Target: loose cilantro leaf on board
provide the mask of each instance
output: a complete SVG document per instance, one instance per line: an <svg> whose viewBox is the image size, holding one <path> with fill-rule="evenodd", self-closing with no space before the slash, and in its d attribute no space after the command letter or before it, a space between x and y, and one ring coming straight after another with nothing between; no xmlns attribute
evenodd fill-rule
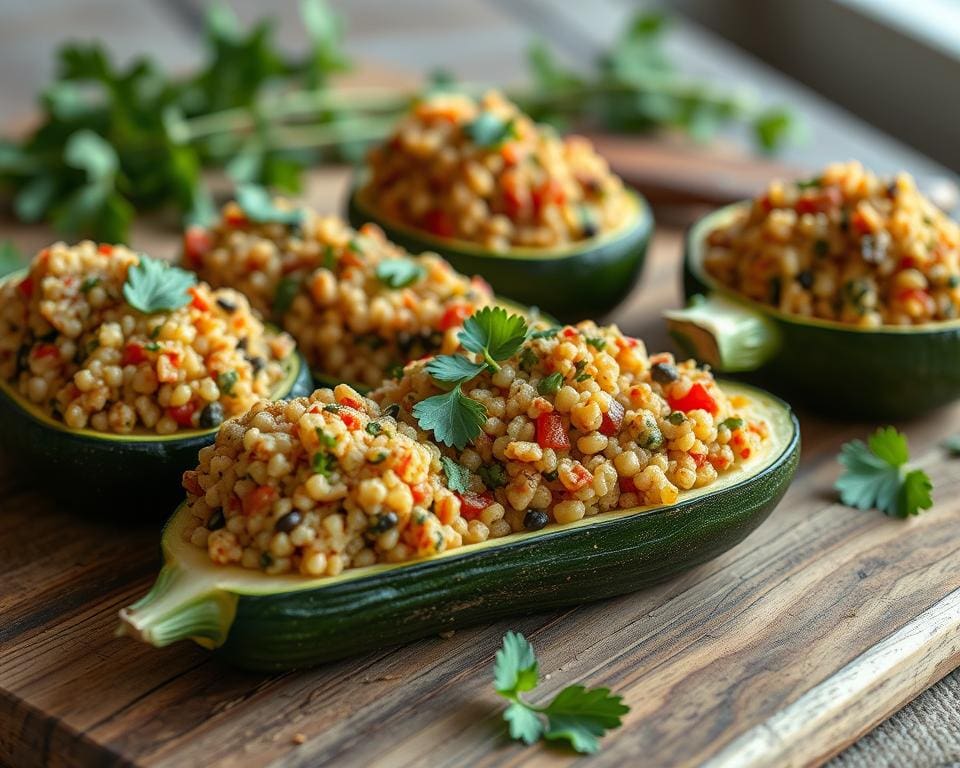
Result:
<svg viewBox="0 0 960 768"><path fill-rule="evenodd" d="M469 491L469 478L470 474L469 470L447 456L441 456L441 464L447 479L447 485L450 490L463 493Z"/></svg>
<svg viewBox="0 0 960 768"><path fill-rule="evenodd" d="M515 135L515 125L512 119L505 119L489 111L483 111L472 121L463 128L473 143L480 147L489 148L497 146Z"/></svg>
<svg viewBox="0 0 960 768"><path fill-rule="evenodd" d="M303 209L299 208L286 209L277 207L271 194L263 187L252 184L243 184L237 190L237 202L249 220L258 223L276 223L293 226L298 226L302 223L304 215Z"/></svg>
<svg viewBox="0 0 960 768"><path fill-rule="evenodd" d="M923 470L908 468L909 452L906 437L892 426L876 430L865 445L860 439L843 444L839 459L845 470L835 485L844 504L862 510L876 508L891 516L906 518L932 506L932 482Z"/></svg>
<svg viewBox="0 0 960 768"><path fill-rule="evenodd" d="M535 690L539 675L537 660L532 646L521 634L510 631L505 634L502 646L496 655L494 667L494 686L497 692L512 702L502 715L508 724L511 737L530 745L540 738L567 741L575 751L586 754L595 753L599 748L599 739L606 731L621 726L621 719L630 709L622 703L622 697L611 694L608 688L587 689L579 684L564 688L547 706L540 707L529 704L520 697L520 693Z"/></svg>
<svg viewBox="0 0 960 768"><path fill-rule="evenodd" d="M527 329L526 320L520 315L511 315L501 307L485 307L466 319L458 338L465 349L483 356L489 366L495 371L500 369L499 363L515 354L526 339Z"/></svg>
<svg viewBox="0 0 960 768"><path fill-rule="evenodd" d="M486 409L481 403L464 395L459 382L453 389L446 393L430 397L416 404L413 409L413 413L422 429L433 432L437 441L461 450L479 435L486 418Z"/></svg>
<svg viewBox="0 0 960 768"><path fill-rule="evenodd" d="M426 272L423 267L410 259L404 258L397 258L393 259L385 259L376 266L376 274L378 279L390 288L399 289L415 283L424 277Z"/></svg>
<svg viewBox="0 0 960 768"><path fill-rule="evenodd" d="M196 276L192 273L173 266L164 261L141 255L139 263L129 268L123 288L123 294L127 302L136 309L148 314L163 311L173 310L184 306L190 299L188 289L196 284Z"/></svg>
<svg viewBox="0 0 960 768"><path fill-rule="evenodd" d="M445 382L463 382L475 377L486 368L485 364L472 362L462 355L440 355L430 360L426 366L426 370L435 380Z"/></svg>

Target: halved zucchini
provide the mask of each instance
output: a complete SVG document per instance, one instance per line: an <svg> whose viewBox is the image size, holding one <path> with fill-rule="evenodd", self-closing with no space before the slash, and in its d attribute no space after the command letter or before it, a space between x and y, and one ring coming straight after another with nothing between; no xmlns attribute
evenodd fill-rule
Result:
<svg viewBox="0 0 960 768"><path fill-rule="evenodd" d="M165 564L153 588L143 599L121 611L121 632L159 647L185 638L218 650L228 661L251 669L278 670L319 663L515 613L547 610L633 591L663 580L730 549L761 523L782 497L796 469L800 448L799 424L786 404L762 391L739 384L722 383L725 392L749 398L745 410L766 420L772 431L765 449L709 487L684 493L677 504L667 507L642 507L605 513L565 526L554 525L537 532L519 533L404 564L383 564L349 570L336 577L313 579L297 575L267 576L261 572L212 564L205 551L183 540L190 513L182 505L165 527L162 543Z"/></svg>
<svg viewBox="0 0 960 768"><path fill-rule="evenodd" d="M709 275L703 266L704 244L709 232L727 223L746 202L723 208L701 219L687 233L684 264L684 289L692 304L686 309L665 312L670 332L683 351L724 373L756 372L758 380L791 397L808 403L812 409L850 417L889 419L909 417L959 398L960 390L960 321L867 329L839 322L791 315L746 298Z"/></svg>
<svg viewBox="0 0 960 768"><path fill-rule="evenodd" d="M10 455L20 460L53 492L68 496L78 504L88 502L97 505L99 511L108 513L112 510L101 504L106 498L112 502L125 498L130 507L138 512L147 504L173 503L181 495L180 476L183 471L196 465L198 450L214 441L219 427L202 430L185 430L166 436L146 432L127 435L108 434L89 429L71 429L20 395L9 382L0 379L0 442ZM286 376L272 391L272 399L285 399L309 394L313 390L308 367L297 351L284 361Z"/></svg>
<svg viewBox="0 0 960 768"><path fill-rule="evenodd" d="M552 248L514 248L507 252L492 252L470 242L440 238L407 225L387 220L380 216L363 194L364 180L362 174L348 199L348 219L355 228L371 221L382 228L389 239L414 253L433 251L444 257L460 272L471 275L478 274L488 280L496 292L527 305L535 305L566 322L600 317L613 309L629 294L641 272L654 224L649 206L641 195L628 191L634 212L621 228L575 244Z"/></svg>

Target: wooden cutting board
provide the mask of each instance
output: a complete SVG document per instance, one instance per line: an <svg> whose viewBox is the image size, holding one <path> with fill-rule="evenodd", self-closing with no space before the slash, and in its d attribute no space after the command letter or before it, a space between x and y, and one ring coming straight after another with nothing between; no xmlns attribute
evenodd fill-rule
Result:
<svg viewBox="0 0 960 768"><path fill-rule="evenodd" d="M802 413L803 458L795 483L771 518L735 550L658 588L562 612L519 617L301 672L269 676L231 670L191 643L158 650L113 635L117 611L147 590L158 566L158 525L144 520L136 499L116 523L79 519L22 480L5 461L0 470L0 761L21 768L40 765L247 766L522 766L570 763L576 756L544 746L524 747L505 738L501 702L492 688L492 658L506 629L523 631L539 652L545 697L574 682L614 688L632 708L623 726L605 738L595 765L694 766L814 766L837 752L960 663L960 461L948 459L937 443L960 428L960 408L951 408L906 425L914 455L934 478L936 506L921 517L906 523L840 506L831 488L839 469L834 459L842 441L865 436L874 425L833 423ZM646 339L652 351L667 345L659 311L679 302L680 233L663 227L656 236L642 284L614 318L626 331ZM316 176L308 196L319 207L336 211L347 178L341 171ZM137 232L134 245L164 256L176 250L176 235L144 229ZM24 246L42 245L46 233L6 228Z"/></svg>

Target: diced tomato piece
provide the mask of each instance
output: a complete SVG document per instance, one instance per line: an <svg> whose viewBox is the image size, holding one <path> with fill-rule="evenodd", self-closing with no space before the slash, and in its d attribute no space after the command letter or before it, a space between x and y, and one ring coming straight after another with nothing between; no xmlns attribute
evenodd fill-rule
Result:
<svg viewBox="0 0 960 768"><path fill-rule="evenodd" d="M470 307L462 304L453 304L446 309L440 321L439 326L440 330L446 331L451 328L461 326L465 320L471 313Z"/></svg>
<svg viewBox="0 0 960 768"><path fill-rule="evenodd" d="M696 467L700 468L706 460L707 455L702 453L690 453L691 458L693 459Z"/></svg>
<svg viewBox="0 0 960 768"><path fill-rule="evenodd" d="M183 250L185 259L188 264L196 268L201 265L204 257L213 248L213 237L209 230L203 227L196 225L192 225L185 231L183 241Z"/></svg>
<svg viewBox="0 0 960 768"><path fill-rule="evenodd" d="M545 181L533 190L532 195L532 201L535 211L539 211L550 204L562 205L565 201L565 194L561 184L555 179L552 178Z"/></svg>
<svg viewBox="0 0 960 768"><path fill-rule="evenodd" d="M694 383L686 394L678 398L667 398L672 409L678 411L686 412L694 410L705 410L715 416L718 411L718 407L712 396L708 393L704 386L698 383Z"/></svg>
<svg viewBox="0 0 960 768"><path fill-rule="evenodd" d="M483 511L493 503L493 497L490 493L478 494L466 492L456 494L460 500L461 504L461 516L467 520L472 520L478 518Z"/></svg>
<svg viewBox="0 0 960 768"><path fill-rule="evenodd" d="M145 348L140 343L128 343L124 349L122 360L122 365L135 365L147 359Z"/></svg>
<svg viewBox="0 0 960 768"><path fill-rule="evenodd" d="M105 255L112 255L114 249L112 245L103 243L98 246L98 253Z"/></svg>
<svg viewBox="0 0 960 768"><path fill-rule="evenodd" d="M433 209L426 214L424 221L424 225L429 232L441 237L453 237L456 233L456 228L454 220L447 212L440 209Z"/></svg>
<svg viewBox="0 0 960 768"><path fill-rule="evenodd" d="M618 481L621 493L635 493L637 490L633 477L619 476Z"/></svg>
<svg viewBox="0 0 960 768"><path fill-rule="evenodd" d="M229 210L225 216L225 220L228 225L232 227L244 227L248 222L247 218L240 210Z"/></svg>
<svg viewBox="0 0 960 768"><path fill-rule="evenodd" d="M765 194L760 197L758 201L759 205L764 212L769 213L774 207L770 198L768 194Z"/></svg>
<svg viewBox="0 0 960 768"><path fill-rule="evenodd" d="M585 487L593 482L593 476L591 472L577 461L571 469L572 479L569 483L564 482L564 486L571 491L578 491Z"/></svg>
<svg viewBox="0 0 960 768"><path fill-rule="evenodd" d="M360 426L360 420L356 415L348 411L342 411L338 414L347 428L352 431L358 429Z"/></svg>
<svg viewBox="0 0 960 768"><path fill-rule="evenodd" d="M751 454L751 450L748 448L746 448L740 451L740 455L742 459L748 459Z"/></svg>
<svg viewBox="0 0 960 768"><path fill-rule="evenodd" d="M504 162L508 165L516 165L522 159L522 155L520 145L515 142L506 142L501 148L500 152Z"/></svg>
<svg viewBox="0 0 960 768"><path fill-rule="evenodd" d="M916 260L911 256L904 256L899 260L898 265L898 269L906 269L915 268L917 264Z"/></svg>
<svg viewBox="0 0 960 768"><path fill-rule="evenodd" d="M603 434L609 436L616 434L620 429L624 418L625 410L622 404L612 399L607 413L603 414L601 425L599 431Z"/></svg>
<svg viewBox="0 0 960 768"><path fill-rule="evenodd" d="M33 278L29 276L25 278L18 284L17 289L24 297L28 299L32 296L34 289L34 283Z"/></svg>
<svg viewBox="0 0 960 768"><path fill-rule="evenodd" d="M868 234L872 232L872 228L866 216L865 216L858 210L851 215L850 222L852 227L858 234Z"/></svg>
<svg viewBox="0 0 960 768"><path fill-rule="evenodd" d="M243 500L243 514L249 516L264 513L272 504L276 496L276 489L270 486L262 485L249 492Z"/></svg>
<svg viewBox="0 0 960 768"><path fill-rule="evenodd" d="M60 348L53 344L46 343L37 346L33 352L33 356L37 358L52 357L60 357Z"/></svg>
<svg viewBox="0 0 960 768"><path fill-rule="evenodd" d="M205 312L210 310L210 305L197 286L191 286L188 290L192 297L191 305L200 311Z"/></svg>
<svg viewBox="0 0 960 768"><path fill-rule="evenodd" d="M574 338L579 336L579 332L575 329L567 325L562 331L562 335L568 338Z"/></svg>
<svg viewBox="0 0 960 768"><path fill-rule="evenodd" d="M196 403L191 401L180 406L174 407L168 407L165 413L180 426L185 427L193 426L192 417L196 409Z"/></svg>
<svg viewBox="0 0 960 768"><path fill-rule="evenodd" d="M339 404L353 409L358 411L362 409L362 403L355 399L351 397L347 396L339 400Z"/></svg>
<svg viewBox="0 0 960 768"><path fill-rule="evenodd" d="M429 496L429 485L426 483L420 483L410 486L412 497L415 504L420 504Z"/></svg>
<svg viewBox="0 0 960 768"><path fill-rule="evenodd" d="M537 418L536 425L537 442L542 448L569 449L571 444L569 435L563 424L560 414L552 412L550 413L541 413Z"/></svg>
<svg viewBox="0 0 960 768"><path fill-rule="evenodd" d="M198 480L198 472L195 470L186 470L182 476L182 486L187 492L195 496L200 496L204 495L203 489L201 487Z"/></svg>

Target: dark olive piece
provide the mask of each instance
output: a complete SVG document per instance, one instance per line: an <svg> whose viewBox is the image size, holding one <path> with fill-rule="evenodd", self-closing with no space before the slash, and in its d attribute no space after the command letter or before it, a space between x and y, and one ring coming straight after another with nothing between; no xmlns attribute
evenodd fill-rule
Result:
<svg viewBox="0 0 960 768"><path fill-rule="evenodd" d="M811 270L804 270L798 275L797 280L801 286L805 289L811 289L813 282L813 274Z"/></svg>
<svg viewBox="0 0 960 768"><path fill-rule="evenodd" d="M262 552L260 556L260 563L261 567L265 569L270 567L274 562L273 558L270 553L266 552Z"/></svg>
<svg viewBox="0 0 960 768"><path fill-rule="evenodd" d="M378 516L373 523L369 526L368 530L374 533L383 533L395 527L398 522L398 517L394 511L388 511Z"/></svg>
<svg viewBox="0 0 960 768"><path fill-rule="evenodd" d="M667 363L656 363L651 368L651 376L654 381L661 384L666 384L675 381L679 378L679 373L677 369L674 365Z"/></svg>
<svg viewBox="0 0 960 768"><path fill-rule="evenodd" d="M524 527L530 531L535 531L544 528L549 522L549 518L545 511L539 510L529 510L524 517Z"/></svg>
<svg viewBox="0 0 960 768"><path fill-rule="evenodd" d="M217 298L216 301L217 305L226 312L231 313L235 312L237 308L236 304L226 299L222 298Z"/></svg>
<svg viewBox="0 0 960 768"><path fill-rule="evenodd" d="M198 422L199 428L210 428L219 426L224 421L224 414L223 407L220 402L216 401L208 404L201 411Z"/></svg>
<svg viewBox="0 0 960 768"><path fill-rule="evenodd" d="M294 510L281 517L277 520L274 527L277 532L290 533L302 520L302 516L301 512L297 510Z"/></svg>
<svg viewBox="0 0 960 768"><path fill-rule="evenodd" d="M247 349L248 343L248 339L245 337L239 340L236 345L236 349L244 351Z"/></svg>
<svg viewBox="0 0 960 768"><path fill-rule="evenodd" d="M255 356L248 359L253 369L254 376L255 375L260 372L266 365L266 361L261 356Z"/></svg>
<svg viewBox="0 0 960 768"><path fill-rule="evenodd" d="M224 527L225 521L222 509L216 509L211 515L207 522L206 528L211 531L217 530Z"/></svg>

